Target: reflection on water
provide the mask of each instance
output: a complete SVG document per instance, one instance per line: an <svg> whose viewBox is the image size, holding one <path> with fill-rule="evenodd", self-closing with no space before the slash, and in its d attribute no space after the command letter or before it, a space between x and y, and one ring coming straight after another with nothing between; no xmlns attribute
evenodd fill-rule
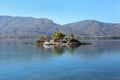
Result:
<svg viewBox="0 0 120 80"><path fill-rule="evenodd" d="M111 42L107 41L109 42L103 42L105 41L99 42L101 41L97 42L93 42L93 44L89 45L74 46L55 46L57 45L45 46L43 48L42 44L41 46L37 46L39 51L44 51L41 53L45 53L49 54L50 52L54 55L70 54L71 54L83 56L86 57L84 56L89 57L93 57L91 58L96 57L98 57L103 54L113 54L114 53L115 55L115 52L119 52L120 50L120 42L114 42L116 41Z"/></svg>
<svg viewBox="0 0 120 80"><path fill-rule="evenodd" d="M57 56L61 55L66 51L68 51L70 54L73 53L74 49L80 46L64 46L56 45L44 46L40 45L42 46L37 46L39 50L40 49L41 52L43 49L43 52L46 52L46 50L49 55L49 52L53 52L53 55L57 55Z"/></svg>
<svg viewBox="0 0 120 80"><path fill-rule="evenodd" d="M94 43L90 45L74 46L49 46L38 46L32 45L26 44L28 45L13 43L15 44L8 44L0 43L0 80L120 80L120 41L90 41L90 42Z"/></svg>

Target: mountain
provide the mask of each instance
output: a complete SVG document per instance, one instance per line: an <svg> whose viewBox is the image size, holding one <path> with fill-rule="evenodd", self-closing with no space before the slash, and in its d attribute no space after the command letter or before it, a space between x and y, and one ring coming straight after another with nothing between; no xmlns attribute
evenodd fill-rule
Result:
<svg viewBox="0 0 120 80"><path fill-rule="evenodd" d="M83 20L85 21L81 21L69 24L64 25L64 26L72 29L72 31L74 31L76 35L76 31L77 32L80 32L78 33L77 33L78 35L83 36L104 36L102 37L107 36L120 36L120 24L107 23L101 22L94 20Z"/></svg>
<svg viewBox="0 0 120 80"><path fill-rule="evenodd" d="M115 36L120 37L120 24L118 23L119 24L111 23L107 23L101 22L94 20L86 20L77 22L64 25L60 25L53 22L52 20L44 18L40 18L24 17L18 17L4 16L0 16L0 38L9 37L35 37L41 35L51 35L56 31L60 31L66 34L71 33L72 33L77 36L104 36L102 37L107 36L113 36L111 37Z"/></svg>
<svg viewBox="0 0 120 80"><path fill-rule="evenodd" d="M54 31L58 31L59 27L59 25L55 23L51 20L43 18L37 19L30 17L18 17L4 16L0 16L0 37L32 37L40 35L51 35Z"/></svg>

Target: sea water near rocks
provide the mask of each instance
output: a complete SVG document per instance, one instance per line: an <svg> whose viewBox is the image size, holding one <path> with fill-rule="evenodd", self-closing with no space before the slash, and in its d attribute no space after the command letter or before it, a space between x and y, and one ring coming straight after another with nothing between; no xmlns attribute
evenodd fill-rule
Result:
<svg viewBox="0 0 120 80"><path fill-rule="evenodd" d="M50 46L46 47L33 45L31 44L26 44L28 45L18 43L13 41L14 42L10 44L6 44L7 41L0 41L0 80L120 80L120 40L100 40L94 41L96 40L90 40L92 41L87 41L93 43L90 45L84 45L77 47L72 47L66 46L68 47L54 46Z"/></svg>

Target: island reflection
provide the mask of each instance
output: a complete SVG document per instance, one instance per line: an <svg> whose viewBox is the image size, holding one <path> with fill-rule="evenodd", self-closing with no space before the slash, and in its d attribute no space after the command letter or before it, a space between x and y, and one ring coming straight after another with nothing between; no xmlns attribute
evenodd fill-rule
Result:
<svg viewBox="0 0 120 80"><path fill-rule="evenodd" d="M54 58L63 58L61 57L70 58L68 57L74 58L87 59L87 60L89 59L94 60L99 58L113 56L113 55L116 56L120 56L120 42L118 41L97 41L95 42L96 41L92 42L94 44L89 45L73 46L46 46L44 47L43 45L39 46L28 44L29 45L17 44L2 44L1 42L0 49L1 52L0 55L1 56L0 61L6 61L10 62L19 61L17 62L22 61L29 61L33 60L40 61L37 59L44 60L50 60Z"/></svg>
<svg viewBox="0 0 120 80"><path fill-rule="evenodd" d="M120 43L118 42L113 42L115 41L111 42L113 41L109 42L110 41L106 42L101 41L103 42L98 41L100 42L96 42L95 44L95 41L92 45L88 45L74 46L57 46L53 45L49 46L44 46L43 48L43 45L39 46L37 46L38 50L40 54L48 56L48 55L51 56L49 55L55 56L59 56L67 54L68 55L76 55L76 56L88 59L89 58L93 59L103 56L108 56L113 54L114 53L115 55L119 55L118 53L120 50L119 51L120 45L119 47Z"/></svg>
<svg viewBox="0 0 120 80"><path fill-rule="evenodd" d="M75 49L81 47L79 46L64 46L54 45L46 46L41 45L37 46L38 49L41 54L51 54L55 56L59 56L65 53L66 52L70 53L71 55L73 53Z"/></svg>

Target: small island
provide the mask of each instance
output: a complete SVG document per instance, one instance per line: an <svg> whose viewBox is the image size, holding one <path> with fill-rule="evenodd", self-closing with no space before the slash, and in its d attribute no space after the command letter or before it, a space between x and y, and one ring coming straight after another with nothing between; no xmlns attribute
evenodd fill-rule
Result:
<svg viewBox="0 0 120 80"><path fill-rule="evenodd" d="M71 33L66 36L66 35L61 32L54 32L55 33L51 36L53 37L47 36L39 36L37 37L37 41L34 43L37 45L41 45L42 44L47 46L52 45L57 45L68 46L66 45L73 46L77 46L82 45L91 44L89 43L82 42L74 38L74 35Z"/></svg>

